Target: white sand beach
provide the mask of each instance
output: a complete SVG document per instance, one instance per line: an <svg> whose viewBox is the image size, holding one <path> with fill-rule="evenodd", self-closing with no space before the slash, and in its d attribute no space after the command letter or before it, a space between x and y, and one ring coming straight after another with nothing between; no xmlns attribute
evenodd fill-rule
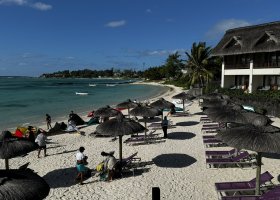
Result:
<svg viewBox="0 0 280 200"><path fill-rule="evenodd" d="M36 151L29 153L27 156L10 159L10 168L17 168L27 162L30 162L29 168L31 168L46 180L50 186L51 190L47 198L49 200L86 199L137 200L152 199L152 187L160 187L161 199L174 200L184 200L188 199L197 200L210 200L219 198L214 186L215 182L252 180L256 175L256 169L250 167L242 168L216 168L210 169L206 168L205 157L205 148L202 141L202 135L201 131L202 124L200 124L201 110L196 99L193 104L188 108L190 116L184 117L167 117L175 125L172 129L168 129L168 138L163 142L152 144L130 146L123 143L123 157L126 157L138 151L137 157L141 157L141 162L146 162L146 166L136 169L134 176L132 172L125 173L123 178L114 180L111 182L105 182L99 181L99 177L93 176L84 181L85 185L80 185L74 181L76 175L75 162L75 155L80 145L85 147L85 153L88 157L88 167L93 170L99 162L103 160L102 156L100 155L101 151L115 151L115 157L118 158L119 154L119 145L118 140L111 142L111 138L103 137L94 137L88 135L95 131L96 125L91 126L81 129L86 135L72 134L68 133L50 136L48 137L49 141L47 152L48 157L42 157L38 159ZM263 158L262 172L269 171L274 177L273 182L279 185L280 175L280 156L277 158ZM171 97L182 91L180 88L172 86L173 90L169 90L166 94L160 95L167 100L172 101ZM232 149L229 147L218 147L214 148L207 148L207 150L217 150ZM277 117L273 125L280 126L280 121ZM0 163L0 167L4 170L4 159ZM162 130L155 131L163 136ZM129 137L131 136L124 136L124 140ZM84 120L88 120L84 115Z"/></svg>

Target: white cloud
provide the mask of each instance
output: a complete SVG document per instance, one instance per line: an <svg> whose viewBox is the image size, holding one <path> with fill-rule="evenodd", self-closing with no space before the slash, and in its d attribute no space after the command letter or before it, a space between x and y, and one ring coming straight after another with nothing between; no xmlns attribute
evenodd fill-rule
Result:
<svg viewBox="0 0 280 200"><path fill-rule="evenodd" d="M118 27L123 26L127 23L126 22L125 20L120 20L118 21L114 21L108 22L105 26L109 27L114 28Z"/></svg>
<svg viewBox="0 0 280 200"><path fill-rule="evenodd" d="M148 8L149 9L146 9L147 14L148 13L152 13L152 10Z"/></svg>
<svg viewBox="0 0 280 200"><path fill-rule="evenodd" d="M44 11L52 9L52 5L47 4L40 2L36 2L36 3L29 5L32 7L36 9Z"/></svg>
<svg viewBox="0 0 280 200"><path fill-rule="evenodd" d="M167 55L174 54L177 52L180 54L182 54L187 50L183 49L174 49L172 50L157 50L149 51L149 50L138 52L138 55L143 56L163 56Z"/></svg>
<svg viewBox="0 0 280 200"><path fill-rule="evenodd" d="M21 6L27 3L27 1L25 0L0 0L0 5L17 5Z"/></svg>
<svg viewBox="0 0 280 200"><path fill-rule="evenodd" d="M250 25L250 23L244 20L232 19L225 19L227 20L223 20L214 25L206 34L207 37L211 39L215 39L220 36L220 35L225 33L226 30L234 28L246 26Z"/></svg>
<svg viewBox="0 0 280 200"><path fill-rule="evenodd" d="M174 20L170 18L166 19L166 22L170 22L168 23L174 22Z"/></svg>
<svg viewBox="0 0 280 200"><path fill-rule="evenodd" d="M52 5L46 4L41 2L37 2L33 3L28 0L0 0L0 5L9 5L13 6L11 5L20 6L26 6L31 7L38 10L44 11L52 9Z"/></svg>

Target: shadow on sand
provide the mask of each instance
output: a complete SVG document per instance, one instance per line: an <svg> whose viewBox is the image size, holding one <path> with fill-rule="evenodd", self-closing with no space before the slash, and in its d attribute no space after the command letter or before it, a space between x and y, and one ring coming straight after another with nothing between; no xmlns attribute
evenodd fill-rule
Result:
<svg viewBox="0 0 280 200"><path fill-rule="evenodd" d="M190 139L196 136L194 133L188 132L170 132L172 133L168 133L168 139L181 140L185 140Z"/></svg>
<svg viewBox="0 0 280 200"><path fill-rule="evenodd" d="M53 154L48 154L48 156L57 155L68 153L78 152L77 151L77 149L73 150L67 150Z"/></svg>
<svg viewBox="0 0 280 200"><path fill-rule="evenodd" d="M193 121L189 121L185 122L180 122L176 123L176 126L193 126L199 124L199 122Z"/></svg>
<svg viewBox="0 0 280 200"><path fill-rule="evenodd" d="M67 145L57 145L55 146L48 147L47 145L47 149L52 149L62 147Z"/></svg>
<svg viewBox="0 0 280 200"><path fill-rule="evenodd" d="M272 153L262 153L262 157L274 159L280 159L280 154Z"/></svg>
<svg viewBox="0 0 280 200"><path fill-rule="evenodd" d="M198 113L194 113L194 115L207 115L205 113L201 112L196 112Z"/></svg>
<svg viewBox="0 0 280 200"><path fill-rule="evenodd" d="M188 155L184 154L178 154L174 153L176 154L163 154L158 156L153 159L153 161L158 167L173 168L180 168L187 167L191 165L197 161L196 159Z"/></svg>
<svg viewBox="0 0 280 200"><path fill-rule="evenodd" d="M75 179L77 175L77 172L76 167L73 167L69 168L57 169L48 173L44 176L43 177L52 189L53 188L69 187L76 184L79 184ZM91 177L90 174L84 178L84 181Z"/></svg>
<svg viewBox="0 0 280 200"><path fill-rule="evenodd" d="M154 117L153 119L148 118L147 120L146 118L147 123L160 122L162 121L162 119L158 117ZM142 118L138 119L138 122L144 122L146 121Z"/></svg>

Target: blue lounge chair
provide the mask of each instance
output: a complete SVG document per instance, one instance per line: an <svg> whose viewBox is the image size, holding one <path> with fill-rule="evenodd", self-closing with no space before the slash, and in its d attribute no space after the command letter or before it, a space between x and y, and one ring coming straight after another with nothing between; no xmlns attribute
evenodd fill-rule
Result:
<svg viewBox="0 0 280 200"><path fill-rule="evenodd" d="M233 192L233 196L234 196L239 192L251 190L254 190L256 186L256 178L253 179L249 181L235 182L223 182L215 183L215 187L217 192L222 196L227 192ZM266 184L268 183L271 185L273 185L272 180L274 177L267 171L260 175L260 184L261 186Z"/></svg>

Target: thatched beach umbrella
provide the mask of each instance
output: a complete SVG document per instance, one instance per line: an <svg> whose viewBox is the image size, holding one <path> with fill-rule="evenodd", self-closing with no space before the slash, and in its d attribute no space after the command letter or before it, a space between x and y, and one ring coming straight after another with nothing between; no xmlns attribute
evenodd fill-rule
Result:
<svg viewBox="0 0 280 200"><path fill-rule="evenodd" d="M200 98L204 100L219 100L223 99L226 100L230 99L230 97L226 95L219 93L208 93L210 94L201 95Z"/></svg>
<svg viewBox="0 0 280 200"><path fill-rule="evenodd" d="M147 120L147 118L152 117L154 117L158 115L161 115L162 112L159 110L153 107L152 107L145 105L139 105L130 111L131 115L136 116L140 116L144 118L145 128L145 135L146 137L146 132L147 124L146 126Z"/></svg>
<svg viewBox="0 0 280 200"><path fill-rule="evenodd" d="M261 162L262 152L271 153L280 153L280 128L271 125L263 126L257 126L248 124L243 126L242 126L224 130L218 131L216 138L220 139L228 145L238 149L246 149L258 152L257 153L257 161L256 182L256 195L260 195L260 184ZM256 121L254 124L258 124Z"/></svg>
<svg viewBox="0 0 280 200"><path fill-rule="evenodd" d="M96 134L100 135L119 136L119 152L120 162L122 162L122 136L125 135L129 135L140 132L144 131L145 129L142 125L135 121L131 119L123 118L125 117L121 114L116 117L117 118L111 119L101 124L96 127Z"/></svg>
<svg viewBox="0 0 280 200"><path fill-rule="evenodd" d="M112 117L116 116L121 112L113 108L111 108L111 107L107 105L106 107L102 107L98 109L94 112L94 116L97 117Z"/></svg>
<svg viewBox="0 0 280 200"><path fill-rule="evenodd" d="M220 108L215 112L207 112L208 109L205 110L205 112L211 120L218 122L234 123L247 124L251 124L255 123L255 125L264 126L270 123L271 123L271 121L267 116L252 112L244 110L235 110L231 107L224 106L221 110ZM215 109L210 109L213 110Z"/></svg>
<svg viewBox="0 0 280 200"><path fill-rule="evenodd" d="M31 170L29 169L21 170L17 170L14 169L10 170L0 170L0 199L5 200L14 200L18 199L23 200L27 200L34 199L39 200L43 199L48 196L50 189L49 185L47 184L45 180Z"/></svg>
<svg viewBox="0 0 280 200"><path fill-rule="evenodd" d="M228 105L230 103L226 100L222 100L222 99L220 100L206 100L201 103L201 107L213 108L214 107L219 107Z"/></svg>
<svg viewBox="0 0 280 200"><path fill-rule="evenodd" d="M191 102L191 100L195 99L195 97L191 95L184 92L180 93L172 97L174 99L181 99L183 104L183 112L185 112L185 107L184 106L185 100L190 100Z"/></svg>
<svg viewBox="0 0 280 200"><path fill-rule="evenodd" d="M163 98L160 98L160 99L150 104L150 106L158 109L162 111L163 111L163 109L167 108L171 108L173 105L174 107L176 106L172 103L168 101ZM162 117L163 119L163 114Z"/></svg>
<svg viewBox="0 0 280 200"><path fill-rule="evenodd" d="M1 159L5 159L5 165L6 169L9 169L9 164L8 159L23 155L32 151L36 150L38 147L39 146L35 143L28 140L29 139L13 137L11 133L8 131L3 131L0 135L0 157Z"/></svg>
<svg viewBox="0 0 280 200"><path fill-rule="evenodd" d="M118 108L124 108L128 109L128 115L130 118L130 108L134 108L137 107L138 104L133 102L129 99L126 101L121 103L116 106Z"/></svg>

